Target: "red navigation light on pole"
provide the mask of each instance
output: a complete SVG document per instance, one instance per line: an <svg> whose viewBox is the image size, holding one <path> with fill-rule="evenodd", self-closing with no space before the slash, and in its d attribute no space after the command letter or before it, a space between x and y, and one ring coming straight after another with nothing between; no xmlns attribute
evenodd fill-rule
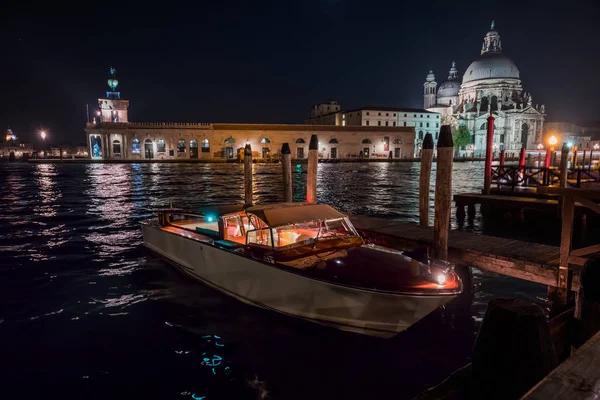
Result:
<svg viewBox="0 0 600 400"><path fill-rule="evenodd" d="M483 194L490 194L492 173L491 172L493 152L494 126L494 121L495 119L492 114L491 105L490 108L490 114L487 120L487 126L486 149L485 167L484 178L484 187Z"/></svg>

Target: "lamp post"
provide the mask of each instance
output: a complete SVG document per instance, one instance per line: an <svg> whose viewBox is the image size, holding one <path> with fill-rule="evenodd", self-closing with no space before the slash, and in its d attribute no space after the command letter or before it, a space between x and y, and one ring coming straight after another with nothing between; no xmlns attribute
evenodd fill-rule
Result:
<svg viewBox="0 0 600 400"><path fill-rule="evenodd" d="M46 145L45 140L47 136L47 134L43 129L40 133L40 135L42 139L44 144L43 145L44 149L45 149ZM43 154L42 154L45 158L45 150L44 151L43 149Z"/></svg>

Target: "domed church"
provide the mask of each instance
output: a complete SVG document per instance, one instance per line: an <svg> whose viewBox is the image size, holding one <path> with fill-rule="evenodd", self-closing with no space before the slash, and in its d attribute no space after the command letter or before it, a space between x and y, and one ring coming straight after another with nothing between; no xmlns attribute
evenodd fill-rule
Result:
<svg viewBox="0 0 600 400"><path fill-rule="evenodd" d="M433 71L429 71L424 84L424 109L441 113L445 121L456 126L465 125L472 132L473 144L467 147L467 151L480 155L485 151L487 124L487 118L491 112L495 118L494 151L505 149L508 154L517 155L521 148L534 149L541 143L545 110L544 105L534 105L531 94L523 91L518 68L510 58L503 54L500 36L495 29L495 24L492 20L491 28L484 38L480 57L470 64L462 78L461 83L455 61L453 62L447 80L437 86Z"/></svg>

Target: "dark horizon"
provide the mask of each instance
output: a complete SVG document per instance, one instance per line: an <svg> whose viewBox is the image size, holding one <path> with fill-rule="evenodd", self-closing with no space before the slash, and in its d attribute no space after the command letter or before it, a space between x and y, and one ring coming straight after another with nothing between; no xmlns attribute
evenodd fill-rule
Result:
<svg viewBox="0 0 600 400"><path fill-rule="evenodd" d="M257 4L230 4L227 9L214 5L185 9L152 9L121 5L113 9L107 7L82 14L70 8L63 11L58 8L23 10L14 7L2 14L2 37L6 58L1 68L5 82L0 129L11 127L20 140L36 142L39 129L47 129L50 143L83 143L87 103L92 115L98 98L105 96L110 65L116 69L122 97L131 101L129 119L135 121L302 123L313 104L335 98L345 110L370 105L423 108L423 83L428 70L433 69L438 84L445 80L452 61L456 61L460 74L479 56L482 40L494 19L505 52L519 67L523 89L533 95L533 104L545 104L549 120L598 120L599 101L596 68L598 64L598 6L590 1L577 2L566 9L560 5L527 3L501 8L486 2L461 5L346 1L331 0L288 4L269 2Z"/></svg>

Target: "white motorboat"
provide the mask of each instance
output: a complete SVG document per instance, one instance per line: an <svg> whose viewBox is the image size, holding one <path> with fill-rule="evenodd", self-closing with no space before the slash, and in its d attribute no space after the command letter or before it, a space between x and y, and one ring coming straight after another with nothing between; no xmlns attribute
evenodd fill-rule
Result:
<svg viewBox="0 0 600 400"><path fill-rule="evenodd" d="M157 218L142 222L143 241L145 246L168 260L187 275L249 304L345 330L380 337L392 337L454 298L462 291L462 283L451 264L412 259L409 254L371 244L365 244L346 215L326 204L278 203L250 207L234 206L209 207L195 212L172 209L160 210Z"/></svg>

